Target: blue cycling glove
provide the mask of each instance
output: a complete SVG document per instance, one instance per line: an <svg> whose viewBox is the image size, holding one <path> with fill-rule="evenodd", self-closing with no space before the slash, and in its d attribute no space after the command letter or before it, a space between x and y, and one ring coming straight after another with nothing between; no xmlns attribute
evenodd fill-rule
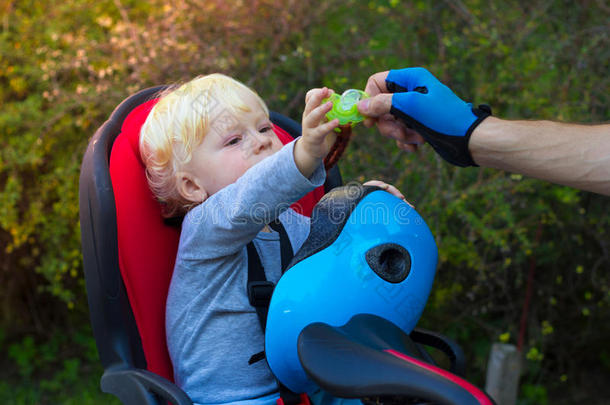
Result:
<svg viewBox="0 0 610 405"><path fill-rule="evenodd" d="M481 105L477 108L473 108L471 103L467 103L462 100L424 68L406 68L397 70L391 70L386 79L386 85L388 90L393 93L392 100L391 114L401 120L409 127L416 130L435 150L442 157L450 163L460 166L478 166L473 160L468 147L469 140L474 128L492 113L488 105Z"/></svg>

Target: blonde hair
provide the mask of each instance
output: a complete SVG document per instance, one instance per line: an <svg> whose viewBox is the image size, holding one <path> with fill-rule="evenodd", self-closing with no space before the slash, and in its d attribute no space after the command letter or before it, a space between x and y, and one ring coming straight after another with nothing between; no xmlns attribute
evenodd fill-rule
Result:
<svg viewBox="0 0 610 405"><path fill-rule="evenodd" d="M173 87L161 94L160 99L151 111L141 129L139 146L141 156L146 168L146 174L149 186L155 196L164 206L163 215L168 218L183 215L196 204L183 198L178 190L178 172L191 160L193 151L201 143L213 120L226 113L250 112L251 108L240 98L239 92L248 92L254 95L263 110L268 116L268 110L263 100L251 89L242 83L222 74L217 73L198 77L184 84Z"/></svg>

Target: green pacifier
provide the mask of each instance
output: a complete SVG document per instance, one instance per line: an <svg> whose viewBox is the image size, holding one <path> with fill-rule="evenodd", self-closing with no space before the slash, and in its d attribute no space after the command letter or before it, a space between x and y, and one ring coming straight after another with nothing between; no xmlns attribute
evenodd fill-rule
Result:
<svg viewBox="0 0 610 405"><path fill-rule="evenodd" d="M360 114L357 108L357 104L359 101L369 97L369 95L363 91L355 89L348 89L341 95L334 93L328 98L322 100L322 104L330 100L333 104L332 108L326 115L328 120L338 119L340 125L346 125L348 124L352 126L364 120L364 116ZM335 131L340 132L340 128L336 128Z"/></svg>

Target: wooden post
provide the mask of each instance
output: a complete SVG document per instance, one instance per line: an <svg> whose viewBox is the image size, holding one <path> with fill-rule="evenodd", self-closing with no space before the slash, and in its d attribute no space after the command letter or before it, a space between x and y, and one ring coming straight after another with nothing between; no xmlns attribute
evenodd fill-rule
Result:
<svg viewBox="0 0 610 405"><path fill-rule="evenodd" d="M517 349L515 345L510 344L494 343L492 346L488 363L485 389L488 394L496 401L497 405L516 405L521 369L521 354Z"/></svg>

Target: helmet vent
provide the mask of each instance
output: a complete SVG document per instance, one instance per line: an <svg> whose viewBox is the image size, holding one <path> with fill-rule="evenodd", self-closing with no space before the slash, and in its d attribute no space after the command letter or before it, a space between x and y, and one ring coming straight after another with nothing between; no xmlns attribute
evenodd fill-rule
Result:
<svg viewBox="0 0 610 405"><path fill-rule="evenodd" d="M379 277L391 283L400 283L408 276L411 266L411 260L410 255L404 247L393 243L386 243L374 247L368 250L365 255L366 260L370 267Z"/></svg>

